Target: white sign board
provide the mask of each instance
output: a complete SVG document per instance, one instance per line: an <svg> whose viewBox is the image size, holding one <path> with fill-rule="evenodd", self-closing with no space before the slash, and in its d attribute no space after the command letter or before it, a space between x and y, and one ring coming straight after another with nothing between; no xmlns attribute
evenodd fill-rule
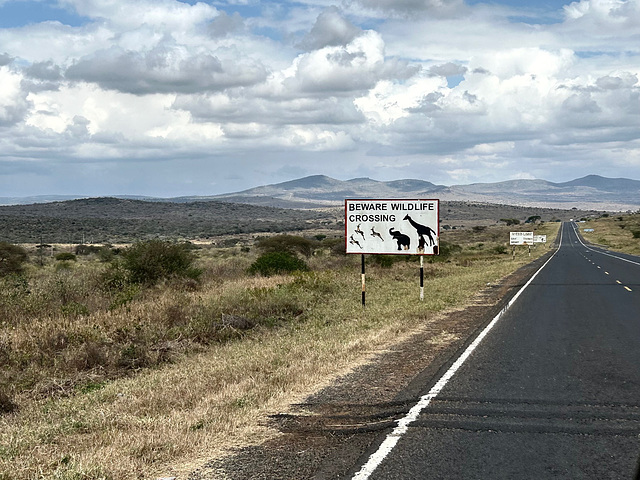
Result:
<svg viewBox="0 0 640 480"><path fill-rule="evenodd" d="M415 255L437 255L439 248L439 200L432 200L346 199L345 204L345 228L346 254L392 254Z"/></svg>
<svg viewBox="0 0 640 480"><path fill-rule="evenodd" d="M533 245L534 241L534 232L510 232L510 245Z"/></svg>
<svg viewBox="0 0 640 480"><path fill-rule="evenodd" d="M582 230L585 232L592 232L595 230L591 228L586 228Z"/></svg>
<svg viewBox="0 0 640 480"><path fill-rule="evenodd" d="M533 240L534 243L546 243L547 239L546 235L534 235Z"/></svg>

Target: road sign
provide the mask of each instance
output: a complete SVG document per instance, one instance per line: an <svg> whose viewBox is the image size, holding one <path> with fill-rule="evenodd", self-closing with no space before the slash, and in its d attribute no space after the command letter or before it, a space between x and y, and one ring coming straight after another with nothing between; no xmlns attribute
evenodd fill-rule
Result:
<svg viewBox="0 0 640 480"><path fill-rule="evenodd" d="M547 239L546 235L534 235L533 239L533 243L546 243Z"/></svg>
<svg viewBox="0 0 640 480"><path fill-rule="evenodd" d="M346 254L391 254L414 255L437 255L439 248L439 200L435 199L400 200L378 199L346 199L345 204L345 230Z"/></svg>
<svg viewBox="0 0 640 480"><path fill-rule="evenodd" d="M582 230L585 232L592 232L595 230L591 228L586 228Z"/></svg>
<svg viewBox="0 0 640 480"><path fill-rule="evenodd" d="M510 232L510 245L533 245L534 241L534 232Z"/></svg>

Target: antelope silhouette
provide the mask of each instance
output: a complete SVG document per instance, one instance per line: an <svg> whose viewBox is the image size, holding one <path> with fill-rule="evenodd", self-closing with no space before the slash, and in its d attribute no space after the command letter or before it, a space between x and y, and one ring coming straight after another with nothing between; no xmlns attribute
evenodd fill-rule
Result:
<svg viewBox="0 0 640 480"><path fill-rule="evenodd" d="M350 237L350 244L352 244L356 245L361 249L363 248L361 244L356 240L354 238L352 234Z"/></svg>
<svg viewBox="0 0 640 480"><path fill-rule="evenodd" d="M404 220L408 220L413 227L417 230L417 234L420 236L426 235L429 240L429 245L435 245L435 242L431 234L435 234L436 232L428 226L422 225L416 222L408 215L404 216Z"/></svg>
<svg viewBox="0 0 640 480"><path fill-rule="evenodd" d="M380 238L384 243L384 240L381 234L380 233L375 231L374 227L372 227L371 230L371 236Z"/></svg>

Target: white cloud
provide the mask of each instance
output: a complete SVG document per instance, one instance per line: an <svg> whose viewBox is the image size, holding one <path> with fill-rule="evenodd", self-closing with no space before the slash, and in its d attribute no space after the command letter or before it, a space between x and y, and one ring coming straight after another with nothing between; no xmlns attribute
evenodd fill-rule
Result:
<svg viewBox="0 0 640 480"><path fill-rule="evenodd" d="M0 100L0 127L14 125L22 121L29 107L26 100L26 96L21 90L21 83L22 77L5 67L0 67Z"/></svg>
<svg viewBox="0 0 640 480"><path fill-rule="evenodd" d="M231 58L221 58L206 52L193 53L182 45L176 45L173 39L167 38L147 52L125 51L116 47L82 58L68 68L65 75L67 79L97 84L106 89L118 90L126 93L143 94L155 93L215 91L233 87L250 85L262 81L266 76L266 69L257 62L247 59L238 61Z"/></svg>
<svg viewBox="0 0 640 480"><path fill-rule="evenodd" d="M303 48L314 50L329 46L345 45L351 42L360 34L361 30L342 16L340 10L336 7L330 7L319 15L313 27L300 43Z"/></svg>

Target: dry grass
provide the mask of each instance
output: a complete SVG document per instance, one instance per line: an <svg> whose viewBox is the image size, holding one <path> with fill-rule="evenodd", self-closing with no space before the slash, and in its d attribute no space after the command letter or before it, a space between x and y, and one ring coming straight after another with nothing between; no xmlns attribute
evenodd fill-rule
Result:
<svg viewBox="0 0 640 480"><path fill-rule="evenodd" d="M165 332L194 318L202 311L218 313L227 308L240 315L272 317L255 328L229 337L226 341L179 352L170 363L160 362L153 367L130 371L128 376L76 387L63 396L39 397L24 389L13 398L21 407L15 412L0 416L0 479L71 478L101 479L148 478L159 476L182 475L234 446L259 443L277 434L262 422L267 414L281 412L393 343L436 319L442 311L464 307L485 284L494 282L546 251L540 246L530 258L521 250L517 256L491 254L494 240L481 235L495 235L494 229L466 239L463 251L448 263L440 262L426 264L425 302L418 300L418 263L401 261L386 269L372 264L367 270L367 309L360 306L359 257L315 256L310 262L314 273L297 276L248 279L242 272L247 260L240 257L215 258L211 255L201 260L206 272L202 287L192 292L166 288L152 289L117 311L100 311L86 316L31 319L31 337L17 325L2 328L3 342L32 341L78 322L74 329L92 324L99 332L144 323L163 323ZM557 224L547 224L537 233L557 233ZM496 242L505 243L503 230Z"/></svg>
<svg viewBox="0 0 640 480"><path fill-rule="evenodd" d="M610 215L578 224L580 231L584 238L590 242L601 245L614 250L631 254L640 255L640 214L628 214ZM584 232L585 228L595 230L592 232Z"/></svg>

